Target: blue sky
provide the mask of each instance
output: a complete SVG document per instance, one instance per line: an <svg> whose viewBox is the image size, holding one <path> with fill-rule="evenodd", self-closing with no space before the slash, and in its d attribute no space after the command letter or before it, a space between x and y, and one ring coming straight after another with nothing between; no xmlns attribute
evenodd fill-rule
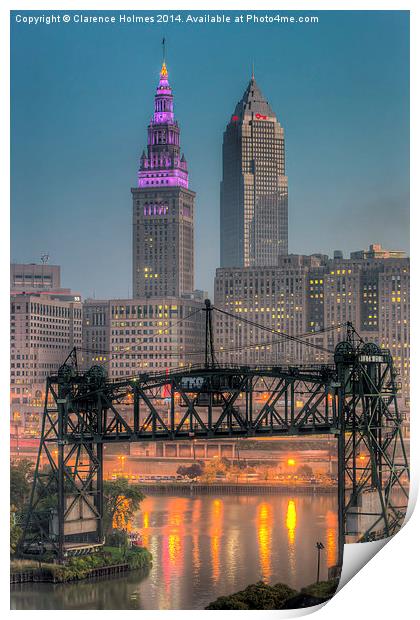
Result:
<svg viewBox="0 0 420 620"><path fill-rule="evenodd" d="M181 127L182 146L189 164L191 189L196 190L196 286L212 291L214 272L219 260L219 185L221 177L221 148L224 128L248 82L253 59L257 81L286 130L286 166L289 179L289 251L303 253L359 250L373 242L408 251L409 235L409 13L400 11L380 12L310 11L319 17L319 24L226 24L222 25L152 24L62 24L30 26L16 23L12 12L11 41L12 149L11 258L19 262L37 262L43 251L48 251L54 264L61 264L63 284L87 296L112 297L131 295L131 187L135 185L139 157L146 144L146 128L153 110L153 98L160 68L162 35L167 39L167 62L175 99L175 112ZM50 13L20 11L21 16ZM106 13L84 11L85 15Z"/></svg>

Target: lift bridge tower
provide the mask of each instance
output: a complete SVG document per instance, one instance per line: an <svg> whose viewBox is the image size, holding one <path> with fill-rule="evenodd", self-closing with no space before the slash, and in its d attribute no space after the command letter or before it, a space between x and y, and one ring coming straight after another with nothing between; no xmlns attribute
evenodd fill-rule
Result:
<svg viewBox="0 0 420 620"><path fill-rule="evenodd" d="M254 437L316 436L328 435L336 438L338 462L337 498L339 566L341 562L345 542L364 542L391 536L402 526L407 508L409 468L401 431L402 419L398 410L396 374L390 352L372 343L361 343L349 324L347 338L334 349L334 364L322 366L223 366L216 363L212 342L211 306L206 303L206 363L169 373L143 374L120 381L109 381L103 368L95 365L85 373L78 372L75 352L70 356L56 374L47 378L41 439L28 511L23 520L23 532L17 552L21 557L46 556L60 562L73 555L91 552L103 545L103 445L130 442ZM256 396L262 391L269 396L263 403ZM165 414L162 408L165 393Z"/></svg>

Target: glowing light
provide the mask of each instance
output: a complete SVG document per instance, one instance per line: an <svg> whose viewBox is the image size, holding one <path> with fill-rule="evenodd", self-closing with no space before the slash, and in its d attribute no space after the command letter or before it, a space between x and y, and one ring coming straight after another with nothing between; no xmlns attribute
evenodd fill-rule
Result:
<svg viewBox="0 0 420 620"><path fill-rule="evenodd" d="M138 187L154 189L158 187L179 187L188 188L188 173L185 158L180 156L179 141L179 129L174 117L172 92L168 80L168 71L164 61L160 74L160 80L156 92L154 113L148 128L148 147L147 156L144 152L140 160L140 169L138 173ZM156 209L153 205L152 209L146 208L144 214L145 216L156 215L166 215L167 211ZM168 145L174 145L174 152L168 153Z"/></svg>
<svg viewBox="0 0 420 620"><path fill-rule="evenodd" d="M258 525L258 539L260 562L262 577L262 581L268 581L271 575L271 553L272 531L272 525L273 521L272 514L272 508L270 504L263 502L258 507L257 521Z"/></svg>
<svg viewBox="0 0 420 620"><path fill-rule="evenodd" d="M335 512L328 510L326 514L326 523L327 527L326 534L326 540L327 566L330 567L335 565L337 560L337 540L338 518L337 514Z"/></svg>
<svg viewBox="0 0 420 620"><path fill-rule="evenodd" d="M223 502L219 499L215 499L212 503L212 509L211 520L212 526L210 532L211 542L210 540L211 548L211 554L213 574L212 575L215 582L219 581L220 575L220 542L222 531L223 507Z"/></svg>
<svg viewBox="0 0 420 620"><path fill-rule="evenodd" d="M296 505L294 500L289 500L288 503L286 517L286 525L288 532L289 543L294 543L295 539L295 533L297 521Z"/></svg>
<svg viewBox="0 0 420 620"><path fill-rule="evenodd" d="M287 465L290 466L295 466L296 462L295 459L291 458L290 457L287 461Z"/></svg>

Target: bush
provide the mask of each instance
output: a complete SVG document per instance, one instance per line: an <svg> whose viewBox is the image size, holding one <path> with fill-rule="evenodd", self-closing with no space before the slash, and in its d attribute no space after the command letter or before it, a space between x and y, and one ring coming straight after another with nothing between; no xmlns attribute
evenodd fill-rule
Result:
<svg viewBox="0 0 420 620"><path fill-rule="evenodd" d="M123 547L128 545L128 539L127 532L123 530L119 529L112 529L110 533L106 537L106 542L108 546L115 547Z"/></svg>
<svg viewBox="0 0 420 620"><path fill-rule="evenodd" d="M229 596L223 596L210 603L206 608L212 610L231 610L236 609L257 610L280 609L284 608L291 609L310 606L329 599L334 595L338 585L338 580L331 580L313 584L302 589L299 593L294 590L285 584L279 583L271 586L261 582L247 586L245 589Z"/></svg>
<svg viewBox="0 0 420 620"><path fill-rule="evenodd" d="M220 597L206 607L206 609L246 609L251 610L274 609L281 609L285 601L295 595L296 591L284 584L280 583L273 586L268 585L261 581L248 586L243 590L229 596Z"/></svg>
<svg viewBox="0 0 420 620"><path fill-rule="evenodd" d="M127 554L126 559L131 569L143 569L150 568L152 564L152 555L146 548L138 547L134 547L129 550Z"/></svg>
<svg viewBox="0 0 420 620"><path fill-rule="evenodd" d="M316 583L310 585L302 589L302 593L310 595L316 597L326 599L326 600L332 597L335 593L338 586L339 580L333 579L334 580L323 581Z"/></svg>
<svg viewBox="0 0 420 620"><path fill-rule="evenodd" d="M235 597L235 594L230 596L224 596L220 597L206 607L206 609L217 610L248 610L249 608L247 605Z"/></svg>

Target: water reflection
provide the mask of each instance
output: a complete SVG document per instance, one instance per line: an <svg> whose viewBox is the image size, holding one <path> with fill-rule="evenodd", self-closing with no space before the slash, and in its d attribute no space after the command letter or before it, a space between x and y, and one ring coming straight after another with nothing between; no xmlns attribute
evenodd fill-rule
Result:
<svg viewBox="0 0 420 620"><path fill-rule="evenodd" d="M212 507L210 525L209 534L210 532L211 548L212 572L212 578L214 583L218 582L220 575L220 542L222 534L223 510L223 501L220 499L214 499L212 502Z"/></svg>
<svg viewBox="0 0 420 620"><path fill-rule="evenodd" d="M316 541L322 541L326 549L322 562L322 577L326 578L326 567L335 565L337 554L337 521L335 496L234 496L212 497L207 495L199 497L148 497L143 501L141 512L136 515L134 529L140 530L143 542L153 554L153 567L148 575L132 573L123 578L86 583L57 585L47 584L28 584L12 590L12 609L202 609L212 600L222 595L231 593L261 579L271 583L284 582L295 588L312 583L316 577L316 554L313 549Z"/></svg>
<svg viewBox="0 0 420 620"><path fill-rule="evenodd" d="M270 580L271 572L272 539L272 507L268 502L263 502L258 507L258 514L257 518L258 526L258 533L259 555L261 570L261 579L267 582Z"/></svg>
<svg viewBox="0 0 420 620"><path fill-rule="evenodd" d="M338 517L337 513L330 510L328 510L326 514L326 540L327 566L329 567L333 566L336 562L337 554L337 539L338 521Z"/></svg>
<svg viewBox="0 0 420 620"><path fill-rule="evenodd" d="M290 585L295 584L297 577L296 554L296 550L295 535L297 523L297 519L296 502L290 498L288 501L285 521L288 535L288 557L290 569Z"/></svg>

